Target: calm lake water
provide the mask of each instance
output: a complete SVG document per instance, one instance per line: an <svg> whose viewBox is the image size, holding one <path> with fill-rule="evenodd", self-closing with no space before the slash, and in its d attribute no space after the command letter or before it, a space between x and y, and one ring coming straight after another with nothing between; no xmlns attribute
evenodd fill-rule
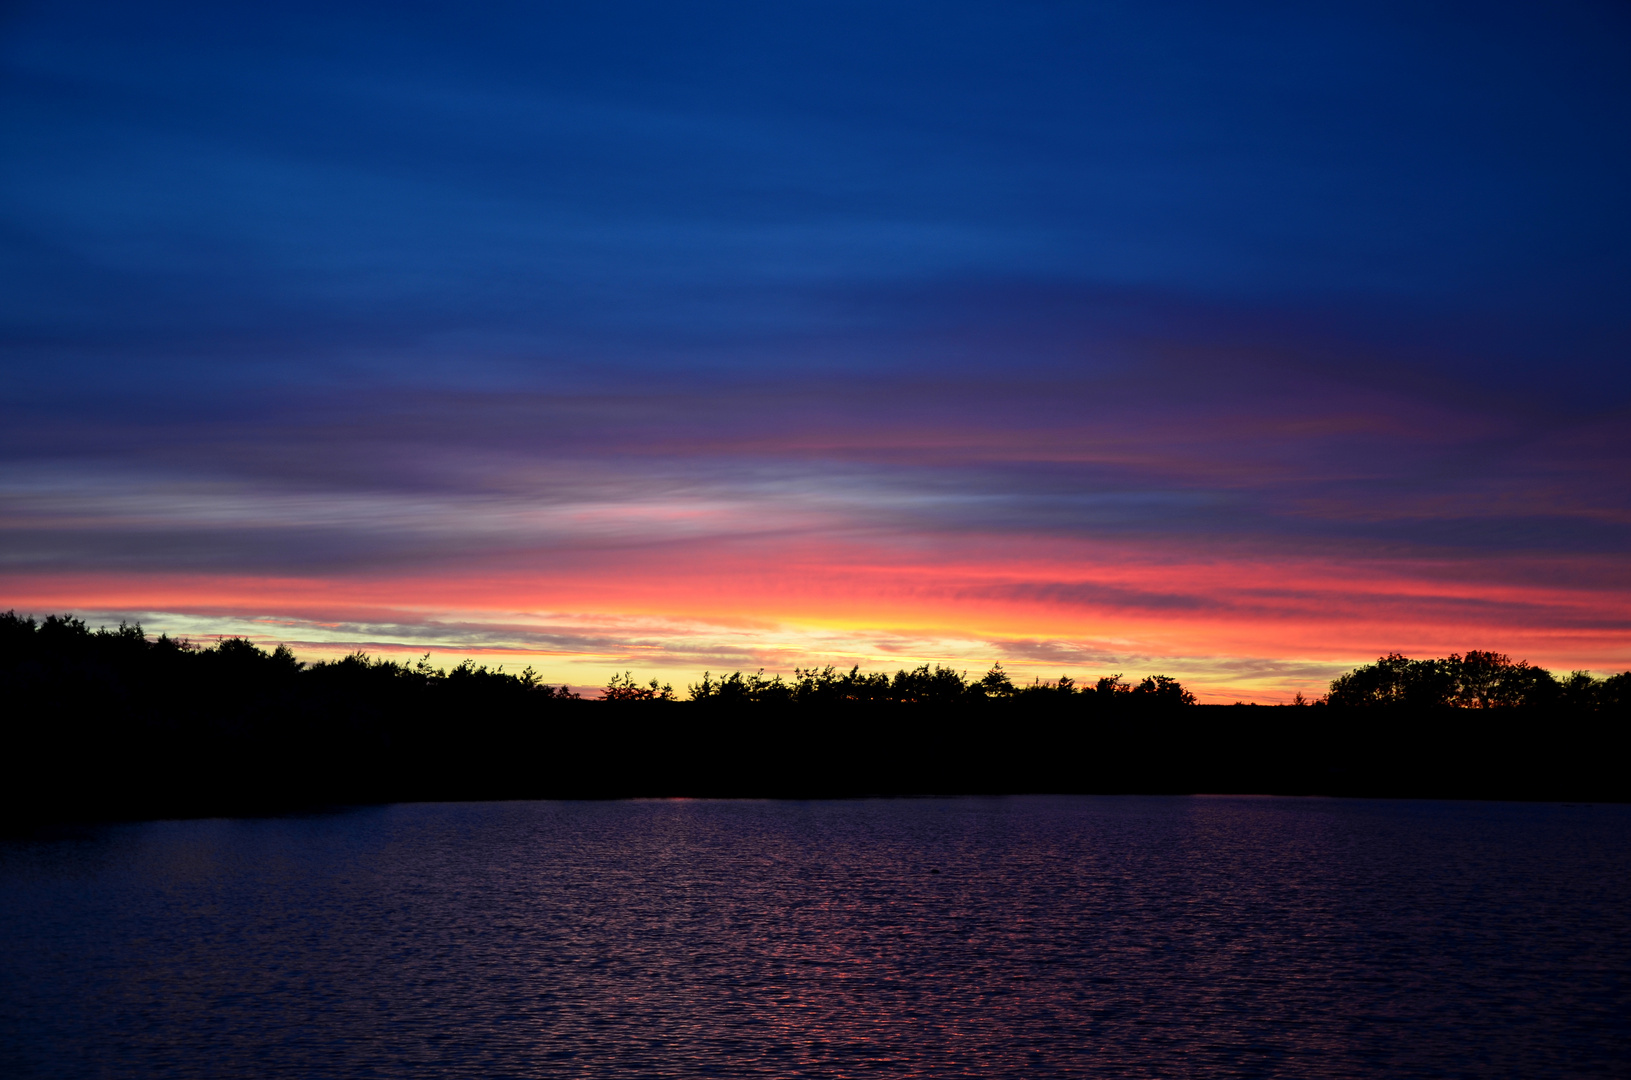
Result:
<svg viewBox="0 0 1631 1080"><path fill-rule="evenodd" d="M0 1074L7 1076L1073 1076L1598 1076L1631 1073L1631 814L1626 807L1226 798L1017 798L824 802L425 803L283 819L186 821L114 826L0 844Z"/></svg>

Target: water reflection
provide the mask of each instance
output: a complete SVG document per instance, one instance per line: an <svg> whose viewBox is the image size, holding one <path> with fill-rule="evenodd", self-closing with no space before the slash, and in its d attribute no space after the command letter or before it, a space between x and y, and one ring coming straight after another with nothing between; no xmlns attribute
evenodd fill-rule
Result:
<svg viewBox="0 0 1631 1080"><path fill-rule="evenodd" d="M533 803L402 806L304 818L127 825L0 846L0 1071L12 1076L433 1075L1148 1075L1153 1076L1608 1075L1631 1061L1631 815L1625 808L1239 799L974 799L946 801Z"/></svg>

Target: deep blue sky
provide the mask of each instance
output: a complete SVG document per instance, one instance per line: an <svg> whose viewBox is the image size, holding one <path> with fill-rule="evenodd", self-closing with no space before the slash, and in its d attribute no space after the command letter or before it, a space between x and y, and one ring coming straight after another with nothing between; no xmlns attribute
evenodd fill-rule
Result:
<svg viewBox="0 0 1631 1080"><path fill-rule="evenodd" d="M286 380L364 372L371 378L546 380L607 365L666 373L724 366L761 373L945 364L952 357L920 341L947 327L1029 325L1032 339L1011 359L1071 363L1130 329L1251 339L1290 333L1416 349L1415 362L1624 392L1631 269L1631 19L1622 5L956 5L474 5L199 5L42 3L13 6L3 25L3 298L7 353L50 360L51 373L29 364L25 385L49 391L79 377Z"/></svg>
<svg viewBox="0 0 1631 1080"><path fill-rule="evenodd" d="M1250 552L1253 558L1376 557L1459 599L1453 626L1474 627L1515 573L1566 582L1601 601L1631 587L1631 199L1631 9L1622 4L908 4L262 5L13 3L0 14L0 493L0 573L39 582L76 574L346 574L390 564L421 575L587 540L538 507L615 507L617 543L661 549L674 520L719 512L720 537L771 519L810 549L885 535L932 563L975 534ZM1585 626L1597 658L1627 648L1627 627L1551 608L1498 623Z"/></svg>

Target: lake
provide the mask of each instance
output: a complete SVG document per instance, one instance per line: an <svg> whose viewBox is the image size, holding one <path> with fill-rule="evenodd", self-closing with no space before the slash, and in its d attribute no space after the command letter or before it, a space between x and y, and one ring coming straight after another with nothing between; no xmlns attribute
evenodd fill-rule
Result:
<svg viewBox="0 0 1631 1080"><path fill-rule="evenodd" d="M1631 810L1624 806L1244 798L1034 798L940 800L532 802L398 805L286 818L152 822L67 830L0 842L0 1075L11 1077L842 1076L1598 1076L1631 1073Z"/></svg>

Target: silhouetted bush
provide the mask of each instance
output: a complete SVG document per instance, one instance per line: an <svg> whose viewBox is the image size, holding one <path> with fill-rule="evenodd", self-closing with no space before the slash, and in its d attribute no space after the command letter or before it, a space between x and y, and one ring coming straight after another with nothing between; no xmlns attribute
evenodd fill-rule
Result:
<svg viewBox="0 0 1631 1080"><path fill-rule="evenodd" d="M653 678L646 686L638 685L626 671L620 675L614 674L602 692L602 699L609 701L627 702L632 701L674 701L672 686L665 684L659 685L659 681Z"/></svg>

